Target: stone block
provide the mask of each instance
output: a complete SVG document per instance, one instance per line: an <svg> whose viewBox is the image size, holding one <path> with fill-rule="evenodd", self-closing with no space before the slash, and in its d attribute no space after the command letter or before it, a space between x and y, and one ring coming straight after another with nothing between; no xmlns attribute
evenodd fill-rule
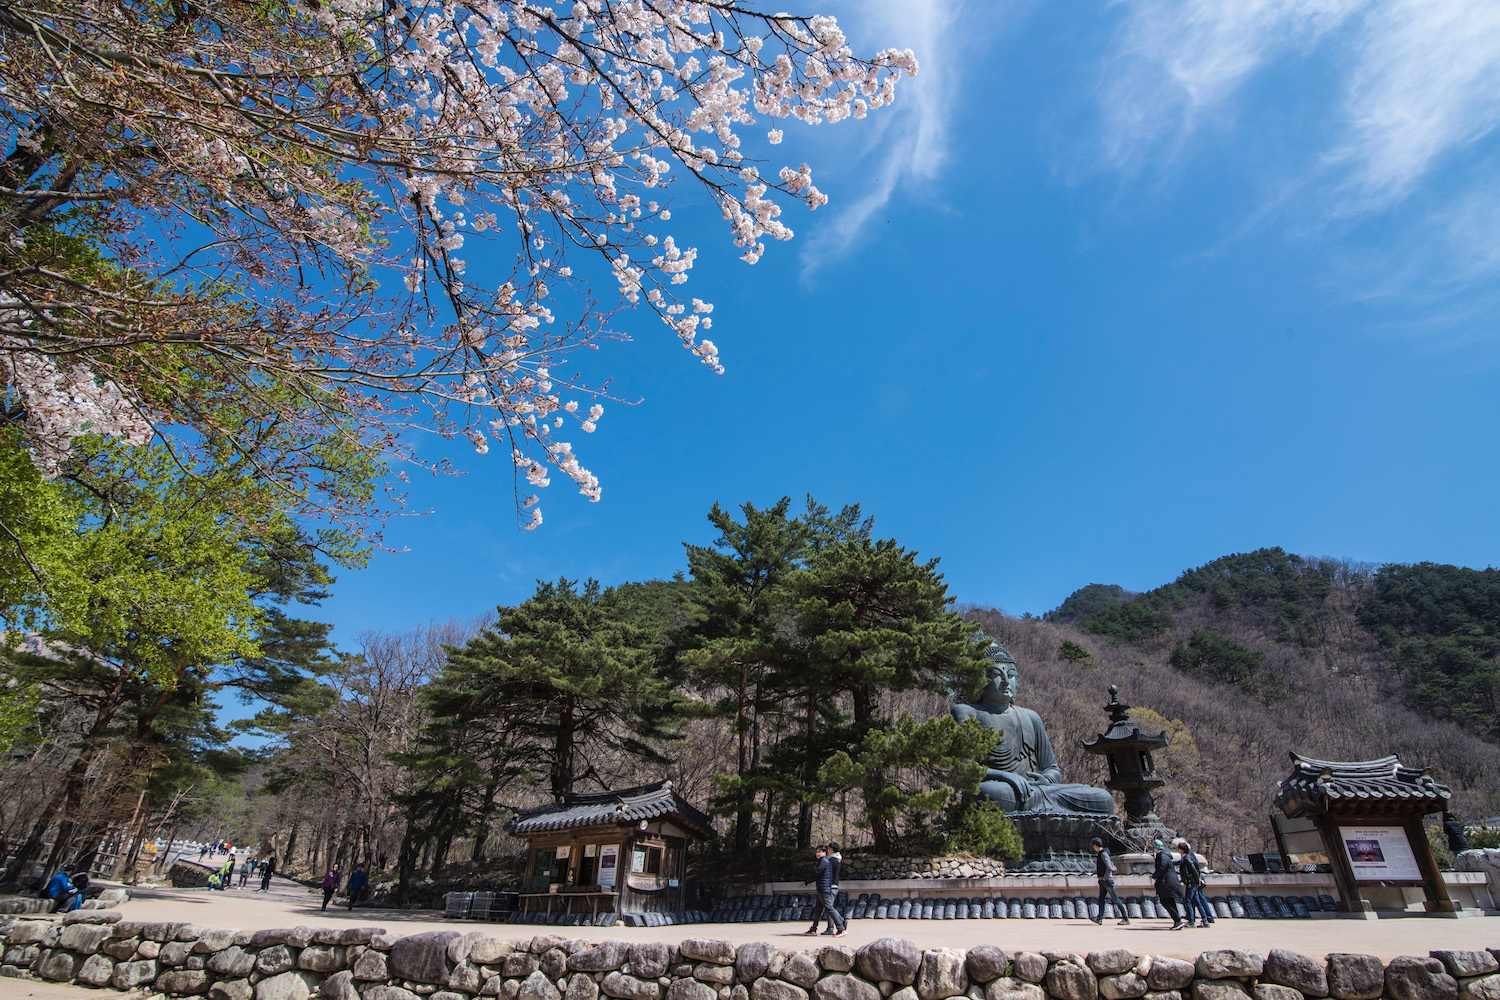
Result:
<svg viewBox="0 0 1500 1000"><path fill-rule="evenodd" d="M1152 991L1167 991L1188 989L1192 984L1195 974L1195 964L1179 959L1162 956L1152 956L1151 967L1147 975L1148 985Z"/></svg>
<svg viewBox="0 0 1500 1000"><path fill-rule="evenodd" d="M836 973L821 978L813 987L814 1000L880 1000L879 990L871 984L851 975Z"/></svg>
<svg viewBox="0 0 1500 1000"><path fill-rule="evenodd" d="M616 971L606 974L600 984L601 991L606 995L624 1000L659 1000L661 988L657 982L645 980Z"/></svg>
<svg viewBox="0 0 1500 1000"><path fill-rule="evenodd" d="M254 993L254 987L248 980L243 978L218 981L211 985L207 995L209 1000L252 1000Z"/></svg>
<svg viewBox="0 0 1500 1000"><path fill-rule="evenodd" d="M749 983L767 974L772 958L777 954L774 946L767 942L750 942L739 946L736 950L735 966L737 979L741 983Z"/></svg>
<svg viewBox="0 0 1500 1000"><path fill-rule="evenodd" d="M207 969L219 975L231 978L247 978L255 968L257 955L243 947L233 945L211 955L207 963Z"/></svg>
<svg viewBox="0 0 1500 1000"><path fill-rule="evenodd" d="M495 938L487 936L472 944L469 957L471 961L479 965L491 965L499 963L516 949L516 942L510 939Z"/></svg>
<svg viewBox="0 0 1500 1000"><path fill-rule="evenodd" d="M139 959L156 959L159 955L162 946L160 942L149 939L141 940L141 942L137 949L136 956Z"/></svg>
<svg viewBox="0 0 1500 1000"><path fill-rule="evenodd" d="M1130 949L1116 948L1089 952L1085 957L1085 965L1098 976L1119 974L1134 970L1139 959Z"/></svg>
<svg viewBox="0 0 1500 1000"><path fill-rule="evenodd" d="M1053 965L1046 974L1044 982L1047 993L1056 1000L1098 1000L1098 982L1096 976L1084 964L1065 961Z"/></svg>
<svg viewBox="0 0 1500 1000"><path fill-rule="evenodd" d="M1252 994L1255 1000L1302 1000L1303 996L1300 992L1290 987L1269 983L1257 983L1252 988Z"/></svg>
<svg viewBox="0 0 1500 1000"><path fill-rule="evenodd" d="M640 942L629 946L627 957L633 974L641 978L656 978L666 974L668 968L673 959L673 947L663 942Z"/></svg>
<svg viewBox="0 0 1500 1000"><path fill-rule="evenodd" d="M32 966L33 971L41 978L56 982L69 982L73 980L80 964L78 957L69 952L55 949L48 949L40 953Z"/></svg>
<svg viewBox="0 0 1500 1000"><path fill-rule="evenodd" d="M240 933L235 929L221 929L217 928L206 931L195 943L193 951L200 954L210 954L219 952L233 945L236 937Z"/></svg>
<svg viewBox="0 0 1500 1000"><path fill-rule="evenodd" d="M666 990L664 1000L717 1000L718 994L717 990L694 979L681 979L673 982Z"/></svg>
<svg viewBox="0 0 1500 1000"><path fill-rule="evenodd" d="M812 988L819 978L820 972L817 963L809 956L802 953L797 953L789 956L782 968L779 978L795 985L805 990Z"/></svg>
<svg viewBox="0 0 1500 1000"><path fill-rule="evenodd" d="M116 961L103 954L96 953L85 959L75 975L75 981L83 985L100 987L110 984Z"/></svg>
<svg viewBox="0 0 1500 1000"><path fill-rule="evenodd" d="M529 975L521 984L518 994L519 1000L561 1000L562 995L552 980L539 970Z"/></svg>
<svg viewBox="0 0 1500 1000"><path fill-rule="evenodd" d="M205 934L208 929L200 925L189 923L177 923L175 927L174 940L181 942L195 942Z"/></svg>
<svg viewBox="0 0 1500 1000"><path fill-rule="evenodd" d="M505 956L502 965L502 974L509 979L524 979L539 969L539 960L537 956L526 951L517 951Z"/></svg>
<svg viewBox="0 0 1500 1000"><path fill-rule="evenodd" d="M1123 973L1100 976L1098 985L1099 995L1105 1000L1132 1000L1145 995L1149 988L1147 979L1133 971L1128 971Z"/></svg>
<svg viewBox="0 0 1500 1000"><path fill-rule="evenodd" d="M698 981L716 986L727 986L733 984L735 972L733 966L727 966L710 963L700 963L693 968L692 978ZM811 958L807 961L811 965ZM814 973L813 980L817 979Z"/></svg>
<svg viewBox="0 0 1500 1000"><path fill-rule="evenodd" d="M53 926L50 921L28 920L21 920L12 925L6 936L6 943L13 946L20 945L37 944L43 941L46 934Z"/></svg>
<svg viewBox="0 0 1500 1000"><path fill-rule="evenodd" d="M1260 976L1264 967L1264 960L1260 953L1237 949L1219 949L1200 953L1195 964L1197 978L1204 979L1252 978Z"/></svg>
<svg viewBox="0 0 1500 1000"><path fill-rule="evenodd" d="M19 967L30 967L40 955L41 949L39 945L29 944L9 947L5 949L3 959L4 964Z"/></svg>
<svg viewBox="0 0 1500 1000"><path fill-rule="evenodd" d="M1442 961L1432 957L1398 956L1387 965L1385 972L1385 995L1393 1000L1457 1000L1458 986L1456 979L1447 972Z"/></svg>
<svg viewBox="0 0 1500 1000"><path fill-rule="evenodd" d="M78 923L102 925L114 925L120 923L123 919L123 914L116 910L94 909L96 910L77 910L62 914L61 922L64 926Z"/></svg>
<svg viewBox="0 0 1500 1000"><path fill-rule="evenodd" d="M1013 977L1002 977L991 981L985 986L985 1000L1046 1000L1046 994L1040 985Z"/></svg>
<svg viewBox="0 0 1500 1000"><path fill-rule="evenodd" d="M856 953L856 970L860 976L873 982L887 981L901 985L913 985L920 968L923 954L915 943L901 939L887 937L878 939L859 948Z"/></svg>
<svg viewBox="0 0 1500 1000"><path fill-rule="evenodd" d="M1459 979L1459 1000L1500 1000L1500 975L1485 976Z"/></svg>
<svg viewBox="0 0 1500 1000"><path fill-rule="evenodd" d="M306 979L295 971L287 971L261 980L255 987L255 1000L308 1000L311 994L311 989ZM406 994L415 1000L415 994Z"/></svg>
<svg viewBox="0 0 1500 1000"><path fill-rule="evenodd" d="M1224 979L1196 978L1192 985L1192 1000L1249 1000L1250 995L1245 985L1236 979Z"/></svg>
<svg viewBox="0 0 1500 1000"><path fill-rule="evenodd" d="M1302 954L1282 949L1274 949L1267 954L1261 980L1274 984L1294 989L1308 997L1320 998L1328 996L1328 985L1325 967L1314 959Z"/></svg>
<svg viewBox="0 0 1500 1000"><path fill-rule="evenodd" d="M574 975L569 981L568 987L564 1000L598 1000L599 994L599 985L588 975Z"/></svg>
<svg viewBox="0 0 1500 1000"><path fill-rule="evenodd" d="M100 947L100 952L117 960L128 960L134 957L140 943L139 938L114 939L104 942Z"/></svg>
<svg viewBox="0 0 1500 1000"><path fill-rule="evenodd" d="M1026 982L1041 983L1044 979L1047 971L1048 961L1046 957L1038 953L1032 952L1019 952L1014 956L1012 964L1012 976Z"/></svg>
<svg viewBox="0 0 1500 1000"><path fill-rule="evenodd" d="M750 1000L808 1000L808 994L806 990L791 983L773 979L758 979L752 985L750 991Z"/></svg>
<svg viewBox="0 0 1500 1000"><path fill-rule="evenodd" d="M565 974L568 968L569 954L561 947L548 950L540 955L538 959L539 971L550 979L555 980Z"/></svg>
<svg viewBox="0 0 1500 1000"><path fill-rule="evenodd" d="M313 972L330 973L342 970L345 964L344 947L335 945L310 945L299 952L297 963L298 968Z"/></svg>
<svg viewBox="0 0 1500 1000"><path fill-rule="evenodd" d="M914 987L920 1000L946 1000L951 997L963 996L967 991L969 983L964 952L955 949L940 948L924 951Z"/></svg>
<svg viewBox="0 0 1500 1000"><path fill-rule="evenodd" d="M129 991L153 983L157 976L158 970L157 962L151 960L138 960L118 963L112 973L111 984L117 990Z"/></svg>
<svg viewBox="0 0 1500 1000"><path fill-rule="evenodd" d="M63 928L58 940L58 946L71 951L86 955L94 954L104 942L112 938L112 928L108 926L87 924L72 924Z"/></svg>
<svg viewBox="0 0 1500 1000"><path fill-rule="evenodd" d="M283 944L276 944L260 951L257 955L255 969L266 976L274 976L286 973L295 968L296 960L291 949Z"/></svg>
<svg viewBox="0 0 1500 1000"><path fill-rule="evenodd" d="M390 985L378 985L366 989L362 994L363 1000L422 1000L417 994L402 987ZM262 1000L258 996L256 1000Z"/></svg>
<svg viewBox="0 0 1500 1000"><path fill-rule="evenodd" d="M471 960L466 958L455 965L449 977L447 985L449 989L469 994L476 994L480 992L484 977L480 967L475 965Z"/></svg>
<svg viewBox="0 0 1500 1000"><path fill-rule="evenodd" d="M447 955L448 943L461 936L456 931L435 931L404 937L395 942L388 955L390 972L393 977L428 984L445 984L453 967Z"/></svg>
<svg viewBox="0 0 1500 1000"><path fill-rule="evenodd" d="M533 936L527 947L530 952L539 955L546 951L556 947L564 947L567 943L568 939L560 935L550 934Z"/></svg>
<svg viewBox="0 0 1500 1000"><path fill-rule="evenodd" d="M1441 961L1449 974L1456 978L1464 978L1488 975L1500 971L1500 966L1493 954L1487 951L1435 950L1430 952L1430 956Z"/></svg>
<svg viewBox="0 0 1500 1000"><path fill-rule="evenodd" d="M210 975L204 970L176 969L159 974L153 987L158 991L171 995L201 995L207 993L212 981Z"/></svg>
<svg viewBox="0 0 1500 1000"><path fill-rule="evenodd" d="M385 952L370 949L363 952L355 962L352 969L353 979L369 982L382 981L389 978L387 956Z"/></svg>
<svg viewBox="0 0 1500 1000"><path fill-rule="evenodd" d="M1004 976L1010 963L1010 958L1004 950L994 945L982 944L968 950L966 957L966 971L971 983L986 984Z"/></svg>
<svg viewBox="0 0 1500 1000"><path fill-rule="evenodd" d="M606 939L594 947L568 957L567 963L569 971L582 972L604 972L617 970L629 960L630 946L628 942L617 939Z"/></svg>
<svg viewBox="0 0 1500 1000"><path fill-rule="evenodd" d="M1368 955L1345 953L1333 953L1327 956L1327 975L1329 994L1337 1000L1373 1000L1383 994L1385 982L1385 969L1379 958Z"/></svg>
<svg viewBox="0 0 1500 1000"><path fill-rule="evenodd" d="M855 959L855 950L851 947L836 945L828 945L819 949L816 955L816 960L820 968L825 972L846 973L853 970Z"/></svg>
<svg viewBox="0 0 1500 1000"><path fill-rule="evenodd" d="M678 945L678 950L684 959L693 961L710 962L723 965L734 965L736 958L736 949L731 942L717 939L703 938L687 938Z"/></svg>

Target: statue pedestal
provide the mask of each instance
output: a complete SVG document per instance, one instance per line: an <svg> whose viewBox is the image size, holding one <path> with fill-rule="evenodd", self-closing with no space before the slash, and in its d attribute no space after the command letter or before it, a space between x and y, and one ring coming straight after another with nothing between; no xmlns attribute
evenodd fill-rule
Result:
<svg viewBox="0 0 1500 1000"><path fill-rule="evenodd" d="M1118 817L1111 813L1054 813L1038 811L1022 811L1008 814L1023 841L1025 856L1023 863L1013 870L1020 872L1068 872L1093 874L1095 863L1091 842L1094 837L1121 839L1125 833L1123 825Z"/></svg>

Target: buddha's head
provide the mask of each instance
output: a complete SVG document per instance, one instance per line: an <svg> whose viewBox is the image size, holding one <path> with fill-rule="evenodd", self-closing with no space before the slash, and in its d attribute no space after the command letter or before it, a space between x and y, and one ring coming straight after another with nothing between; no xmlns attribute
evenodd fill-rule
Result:
<svg viewBox="0 0 1500 1000"><path fill-rule="evenodd" d="M981 702L997 708L1002 711L1010 707L1018 693L1018 671L1015 659L999 642L991 641L986 649L986 655L989 660L986 670L986 683L979 696Z"/></svg>

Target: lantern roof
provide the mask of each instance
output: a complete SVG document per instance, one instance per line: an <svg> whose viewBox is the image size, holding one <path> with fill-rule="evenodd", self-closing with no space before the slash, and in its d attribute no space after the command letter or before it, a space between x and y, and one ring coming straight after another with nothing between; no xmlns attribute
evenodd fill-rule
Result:
<svg viewBox="0 0 1500 1000"><path fill-rule="evenodd" d="M1104 754L1125 750L1153 750L1168 746L1171 737L1166 732L1152 733L1142 729L1129 718L1130 705L1119 701L1117 685L1111 684L1108 689L1112 700L1102 708L1109 714L1110 724L1106 731L1092 739L1080 741L1083 748L1093 753Z"/></svg>

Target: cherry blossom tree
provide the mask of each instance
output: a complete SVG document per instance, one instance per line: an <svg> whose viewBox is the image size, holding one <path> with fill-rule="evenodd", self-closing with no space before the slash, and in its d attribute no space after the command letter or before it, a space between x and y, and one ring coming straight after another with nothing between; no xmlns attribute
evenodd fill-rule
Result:
<svg viewBox="0 0 1500 1000"><path fill-rule="evenodd" d="M567 439L596 428L609 385L577 374L572 353L615 335L621 308L657 317L704 366L723 371L710 330L713 307L684 289L699 251L674 239L665 192L676 177L718 207L743 261L756 263L769 241L790 239L784 207L826 203L808 168L758 159L748 148L782 141L781 119L830 124L891 103L897 81L918 68L909 49L856 57L833 18L758 14L735 0L269 0L13 0L0 11L0 419L22 427L37 468L54 474L77 435L93 430L141 442L156 433L188 461L231 454L283 488L286 509L358 520L371 502L329 486L328 456L356 454L373 463L414 460L410 430L466 437L481 454L497 443L517 468L517 517L529 528L542 522L536 494L559 471L592 501L602 489Z"/></svg>

